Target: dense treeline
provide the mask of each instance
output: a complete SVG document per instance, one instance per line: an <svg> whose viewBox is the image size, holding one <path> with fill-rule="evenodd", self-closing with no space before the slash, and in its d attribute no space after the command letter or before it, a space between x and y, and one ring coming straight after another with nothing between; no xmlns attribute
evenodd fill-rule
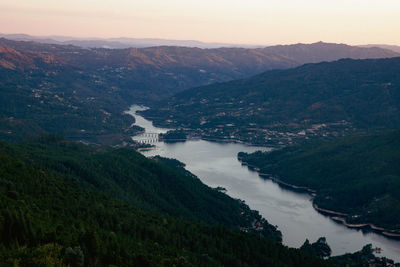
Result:
<svg viewBox="0 0 400 267"><path fill-rule="evenodd" d="M347 137L340 140L328 142L313 142L306 145L289 147L268 153L257 152L252 154L239 153L239 157L245 162L260 168L260 172L278 178L283 181L294 185L308 187L317 191L314 201L321 208L343 212L349 214L345 219L350 223L372 223L378 226L393 229L400 229L400 152L400 131L390 131L364 136Z"/></svg>
<svg viewBox="0 0 400 267"><path fill-rule="evenodd" d="M253 220L261 220L261 216L255 211L250 210L247 205L205 185L195 176L184 169L183 164L175 160L165 159L158 157L153 160L149 160L142 155L128 148L112 149L105 147L93 147L68 141L59 136L49 135L41 138L36 142L25 143L17 146L26 157L43 167L51 170L57 174L84 182L89 186L112 196L130 203L141 209L160 212L175 216L183 216L188 219L197 220L213 224L222 224L231 228L250 227ZM270 238L280 241L280 233L272 226L268 225L265 233L269 232Z"/></svg>
<svg viewBox="0 0 400 267"><path fill-rule="evenodd" d="M384 257L378 259L374 254L374 250L371 244L367 244L360 251L353 253L348 253L343 255L332 257L330 260L338 266L375 266L394 266L398 267L400 264L399 263L395 263L391 260Z"/></svg>
<svg viewBox="0 0 400 267"><path fill-rule="evenodd" d="M107 190L101 186L103 176L92 177L88 169L93 168L101 168L100 162L95 166L89 166L81 156L76 159L87 169L72 167L68 171L66 166L74 166L73 162L67 160L72 153L90 155L95 159L101 153L103 158L109 156L108 167L118 170L113 154L121 153L125 157L130 153L126 150L107 150L92 148L53 137L32 144L12 145L1 143L0 148L1 205L0 230L1 236L0 261L10 265L33 266L53 263L57 265L70 263L74 266L79 266L79 262L84 262L86 266L106 266L110 264L125 266L149 264L153 263L190 265L258 265L269 264L273 266L294 265L309 263L320 265L326 264L314 258L303 254L293 249L289 249L267 238L263 238L258 234L253 234L232 230L215 224L223 224L219 217L213 218L213 209L223 214L228 208L208 206L209 210L194 207L191 214L178 205L179 201L199 203L213 199L213 193L223 196L218 202L225 203L239 203L212 189L208 191L196 191L196 194L203 194L203 200L191 200L188 193L180 193L188 198L175 201L177 207L173 217L167 212L163 212L163 203L154 206L152 212L146 212L136 207L147 207L136 201L136 206L130 205L131 200L123 201L114 196L112 190ZM162 173L178 162L168 160L164 163L156 163L141 156L133 151L129 151L138 158L130 157L126 163L131 164L138 173L148 170L147 176L150 182L149 191L159 191L154 196L162 189L179 198L178 193L169 188L166 181L162 188L156 189L150 185L157 182L151 178L151 171ZM195 182L178 186L176 190L184 190L190 187L199 187L197 178L186 176L187 181L191 179ZM214 226L188 220L192 218L208 220L214 219ZM178 178L165 173L165 179L173 179L169 183L183 183ZM139 199L146 198L133 190L132 195ZM120 169L119 177L129 178L121 174L127 169ZM182 170L176 172L182 175L187 171ZM225 224L232 227L234 222ZM246 206L244 212L250 212Z"/></svg>
<svg viewBox="0 0 400 267"><path fill-rule="evenodd" d="M205 189L198 179L184 169L183 164L175 160L159 158L149 160L133 151L88 146L67 141L57 136L49 136L35 142L13 145L0 142L0 261L3 266L206 266L324 266L340 264L335 259L323 261L308 251L302 252L297 249L290 249L271 239L281 237L272 225L268 232L246 232L233 229L241 223L247 224L249 218L260 219L259 215L244 205L212 189ZM177 199L172 199L177 206L177 211L171 212L163 201L155 206L146 200L145 193L131 191L131 198L119 197L116 192L123 192L121 188L130 184L123 179L140 184L139 179L149 177L149 190L152 197L164 198L160 191L166 190ZM229 207L216 207L208 206L209 210L193 208L192 213L184 208L184 204L208 203L213 201L224 203ZM234 215L247 219L228 222L215 215L215 211L225 214L229 210L234 213L239 209L242 214ZM126 168L115 161L118 154L128 157L126 163L139 175L124 175ZM361 261L356 261L351 254L339 260L343 266L351 260L357 267ZM102 164L114 170L115 177L91 169L102 169ZM165 178L161 189L154 185L164 174ZM190 192L203 195L198 199L191 199ZM368 262L377 262L372 253L368 258ZM179 184L176 189L171 188L170 184ZM125 187L126 192L134 187ZM217 201L215 195L222 197ZM110 181L115 178L115 185ZM264 221L264 227L269 225Z"/></svg>
<svg viewBox="0 0 400 267"><path fill-rule="evenodd" d="M188 138L187 137L186 133L182 130L171 130L166 133L158 135L160 139L165 142L175 142L184 141Z"/></svg>

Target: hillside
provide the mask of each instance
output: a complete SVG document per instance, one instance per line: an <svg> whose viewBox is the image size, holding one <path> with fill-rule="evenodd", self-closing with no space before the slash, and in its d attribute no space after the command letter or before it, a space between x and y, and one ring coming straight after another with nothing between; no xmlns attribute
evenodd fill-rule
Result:
<svg viewBox="0 0 400 267"><path fill-rule="evenodd" d="M85 49L69 45L46 44L34 42L13 41L1 38L0 46L13 49L21 53L34 53L51 57L53 62L65 66L78 68L85 72L94 71L104 79L125 90L133 90L137 92L135 100L148 101L147 98L158 99L189 88L202 85L241 78L256 74L267 70L288 68L308 63L337 60L343 58L382 58L400 56L400 54L389 50L378 48L363 48L341 44L320 43L308 44L300 44L251 49L241 48L228 48L206 49L171 46L163 46L143 48L111 49ZM5 57L0 52L0 58Z"/></svg>
<svg viewBox="0 0 400 267"><path fill-rule="evenodd" d="M239 158L244 162L260 169L259 171L266 177L271 177L293 185L310 188L317 191L313 202L320 208L336 211L344 214L337 214L332 216L343 217L350 224L361 224L370 223L378 227L396 230L395 233L400 234L400 199L399 195L400 185L400 131L396 130L372 135L348 137L336 141L326 142L314 142L306 145L289 147L268 153L257 152L252 154L239 153Z"/></svg>
<svg viewBox="0 0 400 267"><path fill-rule="evenodd" d="M295 69L270 71L250 78L191 89L178 94L172 98L154 105L152 109L142 112L145 116L153 120L159 125L171 127L181 127L195 132L203 137L221 140L238 140L255 144L288 144L301 142L307 139L317 137L332 138L357 133L388 129L400 128L400 57L391 59L343 60L313 64L307 64Z"/></svg>
<svg viewBox="0 0 400 267"><path fill-rule="evenodd" d="M396 45L392 45L378 44L369 44L367 45L361 45L358 47L365 47L369 48L373 47L377 47L385 49L391 50L395 52L400 53L400 46Z"/></svg>
<svg viewBox="0 0 400 267"><path fill-rule="evenodd" d="M63 45L73 45L88 48L101 48L118 49L134 47L138 48L160 46L176 46L189 47L208 48L231 47L242 47L250 48L261 47L258 45L246 45L223 43L214 43L191 40L178 40L154 38L132 38L128 37L110 38L83 38L64 36L34 36L26 34L0 34L0 37L3 37L7 39L19 41L34 41L43 43L47 43Z"/></svg>
<svg viewBox="0 0 400 267"><path fill-rule="evenodd" d="M42 167L64 176L70 179L79 180L113 197L132 204L139 208L149 211L155 211L175 216L182 216L188 219L214 224L221 224L236 229L240 227L251 227L253 220L261 220L261 216L255 211L251 211L246 205L204 185L198 178L184 169L184 164L172 159L167 159L159 157L149 160L139 153L127 148L115 149L104 147L92 147L65 140L60 137L51 135L40 138L37 142L21 144L16 147L24 153L24 156ZM266 223L264 233L272 239L281 240L280 232Z"/></svg>
<svg viewBox="0 0 400 267"><path fill-rule="evenodd" d="M329 266L329 263L295 249L290 249L259 235L234 230L214 215L220 216L232 209L232 218L239 217L246 218L248 210L242 215L235 213L234 207L242 209L242 204L214 190L205 187L195 177L174 171L166 165L152 161L131 150L124 149L120 150L90 147L64 140L54 136L49 136L37 142L14 145L0 143L0 171L1 175L0 204L0 260L3 266L162 266L197 266L201 265L216 266L307 266ZM207 209L192 209L176 208L174 216L162 210L161 206L167 203L161 201L150 209L140 204L140 200L146 200L145 194L162 197L160 189L171 198L175 198L180 205L191 205L191 203L207 204ZM101 186L106 184L111 180L123 188L137 200L123 200ZM134 184L147 184L144 194L126 187L127 183ZM221 225L202 223L211 215ZM208 205L217 195L222 206ZM126 162L119 162L115 161L116 154L124 157ZM188 191L197 190L196 194L203 192L193 199ZM104 169L98 170L99 163L103 163ZM123 167L127 162L131 163L132 167ZM178 184L175 189L167 185ZM163 184L157 191L158 183ZM109 167L109 172L103 171ZM127 174L126 169L132 169Z"/></svg>
<svg viewBox="0 0 400 267"><path fill-rule="evenodd" d="M133 118L123 113L132 103L148 103L165 98L175 93L191 87L245 77L271 68L286 68L307 62L336 59L342 57L391 57L397 55L389 50L370 48L359 48L343 45L316 43L318 44L271 47L260 49L229 48L207 49L180 47L162 47L119 49L85 49L73 46L16 41L0 38L0 137L5 140L16 141L43 133L58 133L74 140L99 144L124 145L131 143L130 137L141 130L132 126Z"/></svg>
<svg viewBox="0 0 400 267"><path fill-rule="evenodd" d="M14 70L6 69L0 70L0 138L4 140L17 141L44 133L59 133L75 140L82 140L86 142L116 145L130 142L130 136L141 130L131 126L134 120L131 116L122 113L129 104L119 93L118 89L104 84L94 83L93 78L88 74L80 74L73 68L56 65L45 66L41 58L34 58L32 64L40 66L27 70ZM25 55L16 53L16 58L26 67Z"/></svg>
<svg viewBox="0 0 400 267"><path fill-rule="evenodd" d="M373 263L377 266L386 266L394 261L374 257L370 246L357 253L322 260L312 254L319 252L318 242L312 244L305 242L311 249L290 249L273 240L280 236L276 229L261 218L257 212L249 210L246 205L202 184L198 179L182 168L182 164L174 160L158 158L154 160L147 159L132 150L101 147L93 147L71 142L57 136L43 136L37 141L12 145L0 141L0 261L3 266L287 266L362 266ZM261 220L264 230L256 229L252 226L254 220Z"/></svg>

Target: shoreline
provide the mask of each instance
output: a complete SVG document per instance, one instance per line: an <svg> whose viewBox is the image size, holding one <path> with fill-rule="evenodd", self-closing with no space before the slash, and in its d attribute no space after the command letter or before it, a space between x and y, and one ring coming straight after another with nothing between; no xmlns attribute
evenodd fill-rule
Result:
<svg viewBox="0 0 400 267"><path fill-rule="evenodd" d="M388 238L400 240L400 229L392 230L376 226L370 223L352 224L348 223L344 217L348 215L348 214L336 211L324 209L319 207L313 202L313 208L317 211L322 214L330 217L334 222L340 223L349 228L358 229L367 229L382 235ZM316 197L317 191L307 187L303 186L298 186L291 184L285 182L276 177L272 176L271 174L261 173L259 167L243 162L242 158L237 157L239 161L242 165L246 166L252 171L257 172L260 177L265 179L269 179L276 183L282 187L292 191L309 194L312 197ZM203 135L193 136L189 137L186 141L195 140L199 140L199 139L212 142L223 143L236 143L245 145L250 146L260 146L265 147L265 145L259 145L248 143L238 139L223 139L201 136ZM269 148L276 148L280 146L272 146ZM155 126L157 127L161 126L156 123ZM150 117L145 119L151 119Z"/></svg>
<svg viewBox="0 0 400 267"><path fill-rule="evenodd" d="M147 147L137 148L136 151L139 152L144 151L148 151L156 149L157 148L153 146L151 147Z"/></svg>
<svg viewBox="0 0 400 267"><path fill-rule="evenodd" d="M321 208L313 202L313 208L320 213L329 217L335 222L340 223L349 228L356 229L363 229L372 231L391 239L400 240L400 229L393 230L381 227L376 226L371 223L366 223L352 224L347 222L345 216L348 216L348 214L337 211L330 210ZM237 157L239 161L243 165L248 167L249 169L258 173L261 178L269 179L275 182L282 187L290 189L297 192L306 193L315 198L317 191L303 186L298 186L284 182L281 180L269 174L261 173L259 168L255 166L242 161L242 158Z"/></svg>
<svg viewBox="0 0 400 267"><path fill-rule="evenodd" d="M315 196L316 192L315 190L302 186L298 186L291 184L285 182L276 177L273 177L272 175L260 172L260 168L257 167L253 165L249 164L245 162L240 158L238 157L239 162L243 165L248 167L250 170L255 171L259 174L260 177L272 180L273 181L285 188L288 188L294 191L298 192L307 193L311 195L311 196Z"/></svg>

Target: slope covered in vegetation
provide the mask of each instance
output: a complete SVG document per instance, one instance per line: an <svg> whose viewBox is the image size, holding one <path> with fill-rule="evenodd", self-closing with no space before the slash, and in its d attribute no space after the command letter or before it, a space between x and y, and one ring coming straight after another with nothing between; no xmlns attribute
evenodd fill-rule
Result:
<svg viewBox="0 0 400 267"><path fill-rule="evenodd" d="M348 137L336 141L326 142L314 142L306 145L289 147L267 153L258 152L251 154L239 153L239 158L246 163L258 167L262 173L267 176L277 178L284 182L298 186L303 186L318 191L314 201L318 207L348 214L343 215L348 223L358 224L371 223L377 226L399 231L400 227L400 152L400 131L390 131L372 135Z"/></svg>
<svg viewBox="0 0 400 267"><path fill-rule="evenodd" d="M246 79L214 84L184 91L142 113L161 126L189 128L196 131L204 137L223 139L234 139L255 144L289 144L315 137L323 137L330 138L362 132L375 131L379 129L389 129L400 128L400 57L389 59L345 60L304 65L295 69L271 71Z"/></svg>
<svg viewBox="0 0 400 267"><path fill-rule="evenodd" d="M0 38L0 138L13 141L40 134L44 132L61 134L73 140L82 140L93 143L126 145L130 140L129 136L139 130L130 127L133 121L131 117L122 113L132 104L147 103L165 98L188 88L246 77L271 69L294 67L309 62L317 62L325 60L334 60L345 57L360 58L393 57L400 55L392 51L378 48L362 48L336 44L317 43L306 45L278 46L259 49L230 48L210 49L165 46L161 47L118 49L86 49L70 45L61 45L32 42L14 41Z"/></svg>
<svg viewBox="0 0 400 267"><path fill-rule="evenodd" d="M213 224L222 224L231 228L249 227L252 221L262 219L256 211L252 211L243 203L206 186L195 176L183 168L184 164L174 160L157 157L151 160L129 148L113 149L105 147L93 147L68 141L59 136L51 135L38 139L41 141L22 144L17 146L27 158L43 167L51 170L57 174L81 181L98 190L114 197L130 203L141 209L160 212L176 216L182 216L189 219L201 221ZM271 226L271 239L274 234L280 240L280 234Z"/></svg>
<svg viewBox="0 0 400 267"><path fill-rule="evenodd" d="M178 162L167 160L165 164L146 159L134 151L120 150L96 149L52 137L39 142L16 145L1 143L0 150L1 197L0 218L1 231L0 260L9 265L17 262L22 266L36 266L41 262L70 263L76 267L83 261L86 266L106 266L110 264L125 266L159 263L167 265L174 263L184 265L260 265L269 264L273 266L316 264L317 266L327 264L311 256L306 255L294 249L288 249L270 239L279 238L279 234L272 226L268 231L245 233L237 229L239 225L246 226L249 220L261 219L258 215L239 202L201 184L196 178L182 170L175 172L171 169ZM131 199L117 196L110 185L113 177L115 181L114 189L118 185L131 192ZM126 162L116 163L115 155L120 153L125 157L131 153ZM128 182L137 184L140 190L135 191L126 186ZM159 204L146 200L146 194L158 198ZM148 192L141 192L140 183L148 183L146 187ZM127 162L135 175L129 172L123 166ZM159 200L165 197L162 190L171 198L164 202ZM103 170L102 166L113 170L111 175ZM175 204L175 211L168 210L170 204ZM71 158L72 153L77 157L75 163ZM229 221L220 215L229 216ZM207 209L202 209L201 205L207 205ZM268 224L264 221L264 227L268 228ZM196 199L192 192L199 195ZM156 183L163 183L160 188ZM174 183L177 188L171 188ZM93 161L88 160L90 155ZM92 176L91 171L97 175ZM189 205L190 209L183 207Z"/></svg>

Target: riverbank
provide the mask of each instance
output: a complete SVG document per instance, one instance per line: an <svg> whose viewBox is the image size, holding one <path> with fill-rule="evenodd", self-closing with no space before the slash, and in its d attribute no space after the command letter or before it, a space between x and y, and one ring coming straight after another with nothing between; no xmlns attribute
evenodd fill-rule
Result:
<svg viewBox="0 0 400 267"><path fill-rule="evenodd" d="M201 136L201 134L199 138L206 141L221 143L231 143L242 144L248 146L261 146L260 144L256 144L243 141L239 139L229 138L216 138Z"/></svg>
<svg viewBox="0 0 400 267"><path fill-rule="evenodd" d="M145 147L137 148L136 150L137 152L141 152L146 151L154 150L157 148L154 146L150 147Z"/></svg>
<svg viewBox="0 0 400 267"><path fill-rule="evenodd" d="M317 191L307 187L302 186L298 186L291 184L287 183L272 175L271 174L261 173L261 169L256 166L247 163L242 160L242 158L238 157L239 162L244 166L247 166L249 170L257 172L260 177L271 180L279 185L284 188L298 192L302 193L306 193L312 196L313 208L320 213L329 217L334 221L342 224L349 228L367 230L375 232L382 235L393 239L400 240L400 229L394 230L376 226L371 223L362 223L356 224L348 223L345 218L349 214L341 212L332 210L325 209L320 207L314 202L314 198L317 194Z"/></svg>
<svg viewBox="0 0 400 267"><path fill-rule="evenodd" d="M314 209L308 194L297 194L293 188L281 191L282 186L275 182L263 179L255 172L243 167L237 159L238 152L252 153L258 150L265 151L278 147L257 147L232 140L223 140L209 136L202 138L192 132L186 142L168 144L163 142L156 143L156 149L142 152L147 158L158 155L165 157L178 159L186 164L186 168L198 176L202 182L214 188L220 186L228 189L227 194L235 198L244 200L252 209L257 210L274 225L277 225L284 235L283 244L290 247L299 247L303 244L305 239L314 240L322 236L326 237L334 255L339 255L357 251L365 245L371 243L375 247L383 248L383 256L400 261L400 242L373 232L366 234L338 223ZM157 127L136 113L137 123L149 132L165 132L168 130Z"/></svg>
<svg viewBox="0 0 400 267"><path fill-rule="evenodd" d="M265 138L259 139L263 142L254 142L254 140L250 141L246 140L243 135L241 140L239 135L226 134L214 136L212 131L195 130L193 129L180 127L179 125L175 125L170 123L166 123L165 121L159 121L156 117L148 116L144 116L147 115L141 112L146 110L149 108L141 107L136 114L148 120L153 122L151 123L156 127L167 129L178 129L184 131L187 135L189 140L197 140L199 139L212 142L225 143L229 143L242 144L248 146L265 146ZM292 143L283 142L279 139L274 141L270 140L271 143L267 145L279 148L277 147L282 147L286 144L287 145Z"/></svg>
<svg viewBox="0 0 400 267"><path fill-rule="evenodd" d="M244 166L246 166L251 170L257 172L260 177L272 180L281 186L285 188L287 188L297 192L306 193L310 194L311 196L315 196L316 191L306 187L293 185L285 182L271 175L272 174L261 173L259 168L253 165L247 163L242 160L242 158L238 157L239 162Z"/></svg>
<svg viewBox="0 0 400 267"><path fill-rule="evenodd" d="M387 229L380 227L378 227L370 223L352 224L347 222L345 218L341 217L332 216L331 218L335 221L339 222L346 226L350 228L363 229L371 230L375 232L379 233L387 237L400 240L400 233L398 229L396 233L392 230Z"/></svg>

